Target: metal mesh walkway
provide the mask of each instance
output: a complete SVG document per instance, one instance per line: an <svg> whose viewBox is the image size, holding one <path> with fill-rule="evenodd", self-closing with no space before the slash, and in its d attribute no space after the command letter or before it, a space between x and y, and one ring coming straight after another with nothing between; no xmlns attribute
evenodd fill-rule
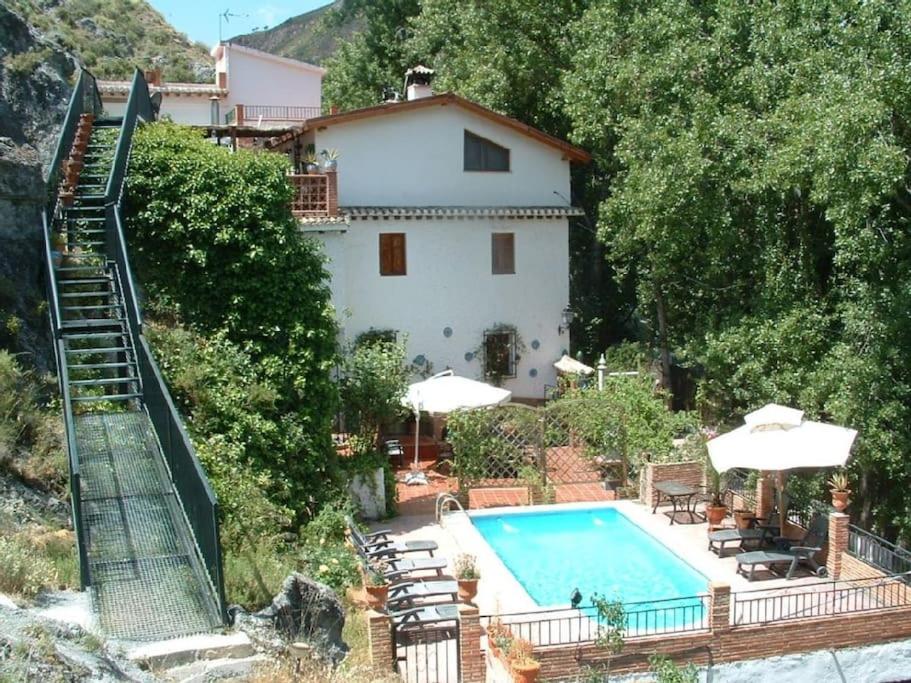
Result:
<svg viewBox="0 0 911 683"><path fill-rule="evenodd" d="M183 515L175 496L147 415L143 410L113 413L89 413L75 416L76 441L82 475L81 496L93 597L102 628L110 635L124 639L151 640L208 631L221 625L221 620L194 552Z"/></svg>

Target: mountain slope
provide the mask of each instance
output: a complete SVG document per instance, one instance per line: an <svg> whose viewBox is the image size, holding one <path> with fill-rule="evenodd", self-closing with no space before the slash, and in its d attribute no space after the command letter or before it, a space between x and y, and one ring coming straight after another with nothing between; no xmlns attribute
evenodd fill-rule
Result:
<svg viewBox="0 0 911 683"><path fill-rule="evenodd" d="M135 65L141 68L160 67L167 81L211 82L214 77L213 61L204 45L192 42L176 30L144 0L2 0L5 4L46 36L81 59L97 77L114 79L130 77Z"/></svg>
<svg viewBox="0 0 911 683"><path fill-rule="evenodd" d="M279 25L267 30L236 36L231 42L281 56L295 59L310 63L319 64L333 54L339 41L347 39L362 27L362 21L358 19L347 20L338 25L327 26L326 18L330 11L340 5L345 0L336 0L330 4L291 18Z"/></svg>

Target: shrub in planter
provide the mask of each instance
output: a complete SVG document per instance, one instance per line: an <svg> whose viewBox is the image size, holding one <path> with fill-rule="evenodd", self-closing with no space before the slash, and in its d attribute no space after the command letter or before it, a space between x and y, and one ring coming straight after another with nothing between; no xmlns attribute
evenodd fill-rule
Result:
<svg viewBox="0 0 911 683"><path fill-rule="evenodd" d="M532 683L537 680L541 665L533 656L533 646L529 641L522 639L515 639L512 643L508 658L511 670L517 683Z"/></svg>
<svg viewBox="0 0 911 683"><path fill-rule="evenodd" d="M480 573L477 567L476 556L469 554L461 554L455 559L454 571L458 584L458 590L459 598L468 604L477 595L477 585L480 578Z"/></svg>
<svg viewBox="0 0 911 683"><path fill-rule="evenodd" d="M372 609L377 610L384 609L388 595L388 583L383 575L371 567L368 567L363 570L363 584L367 598L368 606Z"/></svg>
<svg viewBox="0 0 911 683"><path fill-rule="evenodd" d="M830 487L830 492L832 496L832 505L838 512L843 512L849 503L848 498L851 492L849 488L849 484L847 474L843 472L838 472L832 476L828 483Z"/></svg>

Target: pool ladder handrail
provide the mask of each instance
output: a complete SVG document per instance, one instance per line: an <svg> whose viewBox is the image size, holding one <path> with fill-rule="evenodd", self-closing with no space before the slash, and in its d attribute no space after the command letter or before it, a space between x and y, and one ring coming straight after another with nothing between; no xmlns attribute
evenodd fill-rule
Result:
<svg viewBox="0 0 911 683"><path fill-rule="evenodd" d="M452 493L442 492L437 495L435 506L435 518L437 523L441 523L443 513L446 511L446 507L451 503L454 503L459 510L464 514L467 514L461 503Z"/></svg>

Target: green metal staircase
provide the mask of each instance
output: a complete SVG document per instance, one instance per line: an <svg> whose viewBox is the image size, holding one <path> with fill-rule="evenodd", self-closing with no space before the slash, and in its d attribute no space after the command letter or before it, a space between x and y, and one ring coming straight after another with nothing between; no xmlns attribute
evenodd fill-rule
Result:
<svg viewBox="0 0 911 683"><path fill-rule="evenodd" d="M223 625L225 617L217 502L190 443L141 328L142 320L120 219L119 204L134 128L154 117L145 81L137 70L124 117L103 119L95 81L87 71L80 74L63 129L49 180L50 200L44 223L50 311L66 429L73 514L83 587L90 589L101 628L110 636L134 640L152 640L208 631Z"/></svg>

